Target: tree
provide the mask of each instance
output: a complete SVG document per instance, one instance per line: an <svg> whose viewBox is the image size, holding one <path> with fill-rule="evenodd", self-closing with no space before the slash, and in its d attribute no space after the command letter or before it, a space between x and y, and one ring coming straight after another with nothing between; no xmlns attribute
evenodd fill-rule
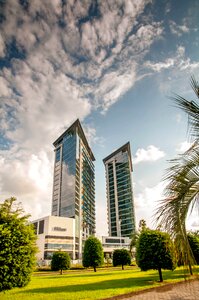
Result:
<svg viewBox="0 0 199 300"><path fill-rule="evenodd" d="M86 267L92 267L94 268L94 272L96 272L96 267L100 266L102 265L104 261L102 244L101 243L96 237L90 236L85 242L83 256L83 266Z"/></svg>
<svg viewBox="0 0 199 300"><path fill-rule="evenodd" d="M142 231L147 229L147 225L145 220L143 219L142 218L139 222L139 224L138 231L134 231L132 235L131 236L130 248L130 252L132 255L133 257L133 248L135 248L140 234Z"/></svg>
<svg viewBox="0 0 199 300"><path fill-rule="evenodd" d="M12 197L4 201L4 203L0 204L0 291L11 289L15 287L22 287L27 285L30 280L33 269L35 265L36 241L36 237L34 231L33 225L28 222L29 215L24 215L24 211L20 206L16 204L16 198Z"/></svg>
<svg viewBox="0 0 199 300"><path fill-rule="evenodd" d="M136 247L137 241L139 237L140 232L139 231L135 231L132 235L131 237L130 248L130 252L132 256L133 258L134 256L134 248Z"/></svg>
<svg viewBox="0 0 199 300"><path fill-rule="evenodd" d="M170 237L167 233L156 230L145 229L147 230L142 231L139 237L137 245L136 258L137 263L139 267L140 267L142 271L146 271L152 269L158 270L159 274L160 282L164 281L163 280L162 273L162 269L166 269L173 270L175 269L174 249L172 241Z"/></svg>
<svg viewBox="0 0 199 300"><path fill-rule="evenodd" d="M139 222L139 232L143 231L143 230L147 229L147 225L145 220L143 219L142 218Z"/></svg>
<svg viewBox="0 0 199 300"><path fill-rule="evenodd" d="M70 269L70 257L68 253L66 252L60 251L56 251L58 252L54 252L52 257L51 264L51 270L56 271L60 270L60 274L62 275L64 269L65 270Z"/></svg>
<svg viewBox="0 0 199 300"><path fill-rule="evenodd" d="M196 235L191 233L188 233L187 238L188 236L188 241L192 252L196 263L197 263L198 266L199 264L199 236Z"/></svg>
<svg viewBox="0 0 199 300"><path fill-rule="evenodd" d="M191 266L193 263L193 258L186 232L186 218L189 210L196 208L199 204L199 149L199 106L195 101L187 100L180 96L176 95L173 99L179 108L181 108L188 116L190 132L190 138L193 143L191 147L183 154L179 158L171 160L172 166L167 171L165 177L166 185L164 192L165 197L161 201L156 213L156 217L157 223L162 225L163 229L169 233L176 242L178 257L182 259L186 265L189 265L190 273L192 274ZM199 101L199 84L193 76L191 79L191 86Z"/></svg>
<svg viewBox="0 0 199 300"><path fill-rule="evenodd" d="M113 265L114 267L117 266L121 265L122 266L122 270L124 270L124 265L130 265L131 263L131 257L129 251L128 251L125 249L116 249L115 251L114 249L113 256Z"/></svg>

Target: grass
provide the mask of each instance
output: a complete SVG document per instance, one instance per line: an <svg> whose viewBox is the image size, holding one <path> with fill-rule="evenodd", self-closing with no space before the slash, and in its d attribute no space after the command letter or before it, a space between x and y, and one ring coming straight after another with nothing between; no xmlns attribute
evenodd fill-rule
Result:
<svg viewBox="0 0 199 300"><path fill-rule="evenodd" d="M16 288L10 291L6 291L5 293L0 293L0 299L3 300L58 300L98 299L108 298L112 296L145 289L162 285L157 281L159 280L157 271L152 271L142 272L136 267L129 267L122 271L117 268L99 269L95 274L92 270L71 271L67 271L62 275L53 272L37 273L34 274L31 281L27 287L21 288ZM174 271L163 271L164 283L175 282L183 280L187 275L185 269L179 268ZM199 273L199 267L195 272Z"/></svg>

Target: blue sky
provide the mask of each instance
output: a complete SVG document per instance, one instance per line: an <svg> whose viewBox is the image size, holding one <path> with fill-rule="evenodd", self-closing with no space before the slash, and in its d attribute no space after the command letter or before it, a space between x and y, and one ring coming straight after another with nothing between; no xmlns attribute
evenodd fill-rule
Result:
<svg viewBox="0 0 199 300"><path fill-rule="evenodd" d="M0 189L1 201L12 195L22 202L25 209L34 218L41 217L50 213L52 193L53 163L53 149L52 142L78 117L81 121L96 158L96 198L97 234L107 234L105 179L105 174L102 159L129 140L131 144L134 170L133 175L135 209L137 224L142 217L152 227L152 214L163 189L162 178L168 165L168 160L175 157L185 150L188 144L187 135L187 118L174 104L170 98L175 92L189 99L195 98L189 84L191 74L198 77L199 65L198 55L199 45L198 23L199 13L199 2L195 0L184 1L117 0L101 1L81 0L15 1L0 1ZM193 214L187 225L193 228L198 224L198 215Z"/></svg>

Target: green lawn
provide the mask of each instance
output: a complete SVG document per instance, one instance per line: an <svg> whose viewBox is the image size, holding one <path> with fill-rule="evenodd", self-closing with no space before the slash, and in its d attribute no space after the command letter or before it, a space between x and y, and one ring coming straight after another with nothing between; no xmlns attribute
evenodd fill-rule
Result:
<svg viewBox="0 0 199 300"><path fill-rule="evenodd" d="M3 300L47 300L64 300L71 299L69 300L88 299L101 299L113 296L156 286L163 285L158 282L158 275L156 271L141 272L137 267L129 267L123 271L119 269L110 268L108 269L98 269L96 273L90 270L86 271L85 270L79 271L67 271L62 275L54 273L35 273L32 278L32 280L28 286L24 288L16 288L10 291L4 293L0 293L0 299ZM163 271L164 283L173 282L181 280L185 277L186 271L178 268L174 272L170 271ZM196 271L199 272L199 267Z"/></svg>

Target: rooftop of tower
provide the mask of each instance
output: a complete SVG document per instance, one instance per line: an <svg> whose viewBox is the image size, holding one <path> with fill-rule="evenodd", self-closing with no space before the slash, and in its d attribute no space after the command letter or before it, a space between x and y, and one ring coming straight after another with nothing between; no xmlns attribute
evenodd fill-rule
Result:
<svg viewBox="0 0 199 300"><path fill-rule="evenodd" d="M83 129L79 120L78 118L65 132L58 137L54 143L53 142L54 147L56 147L67 133L71 131L75 131L73 130L77 129L80 136L83 141L83 142L85 145L89 154L90 155L92 160L95 161L95 158L89 145L85 135Z"/></svg>
<svg viewBox="0 0 199 300"><path fill-rule="evenodd" d="M131 151L130 146L130 142L128 142L122 146L103 159L103 162L105 165L106 161L107 161L113 157L120 152L124 152L127 151L130 159L131 170L133 169L132 162Z"/></svg>

